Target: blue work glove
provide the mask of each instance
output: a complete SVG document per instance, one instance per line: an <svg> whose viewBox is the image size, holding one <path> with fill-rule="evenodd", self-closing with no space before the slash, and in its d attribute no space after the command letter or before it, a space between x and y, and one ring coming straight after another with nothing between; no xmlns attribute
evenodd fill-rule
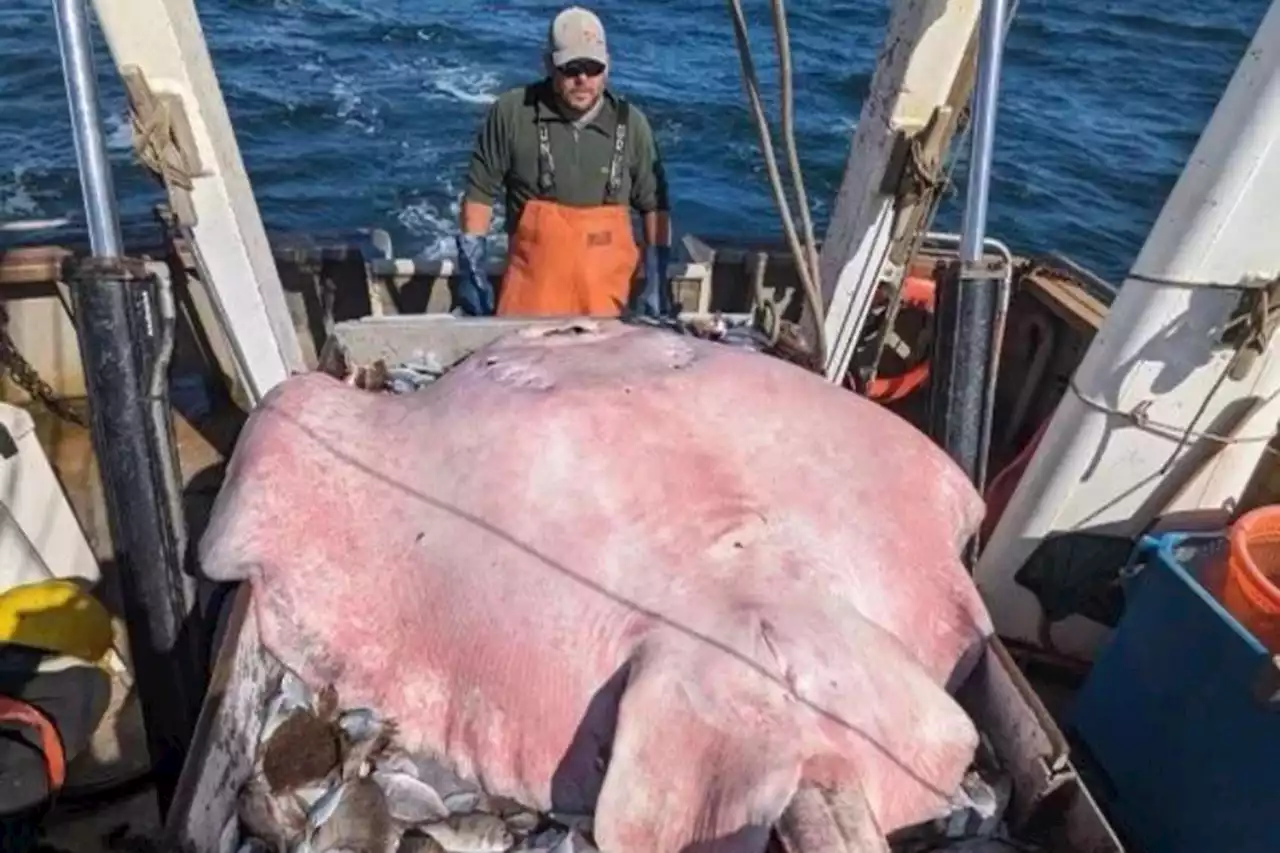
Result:
<svg viewBox="0 0 1280 853"><path fill-rule="evenodd" d="M456 239L459 274L456 279L456 290L453 301L469 316L492 316L495 309L494 291L486 273L487 247L487 238L482 235L459 234Z"/></svg>
<svg viewBox="0 0 1280 853"><path fill-rule="evenodd" d="M674 317L677 312L668 275L667 276L671 251L669 246L655 246L649 245L644 248L644 287L637 296L633 310L638 315L651 318L663 318Z"/></svg>

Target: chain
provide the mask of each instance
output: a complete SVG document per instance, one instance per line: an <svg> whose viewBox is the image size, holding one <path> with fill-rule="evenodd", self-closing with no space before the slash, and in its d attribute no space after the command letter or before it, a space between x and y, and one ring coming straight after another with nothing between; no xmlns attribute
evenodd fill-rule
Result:
<svg viewBox="0 0 1280 853"><path fill-rule="evenodd" d="M0 328L0 366L6 368L16 384L27 392L34 399L40 400L51 412L65 420L86 428L88 423L81 413L72 408L65 399L59 397L51 386L41 378L35 369L18 350L8 331L8 321L7 312L0 311L0 320L4 321Z"/></svg>

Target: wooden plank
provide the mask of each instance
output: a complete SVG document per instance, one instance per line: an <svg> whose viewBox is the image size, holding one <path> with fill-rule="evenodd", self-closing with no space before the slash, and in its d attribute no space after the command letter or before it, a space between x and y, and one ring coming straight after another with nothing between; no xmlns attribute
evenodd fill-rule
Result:
<svg viewBox="0 0 1280 853"><path fill-rule="evenodd" d="M210 289L229 334L247 397L254 403L293 371L306 369L301 347L205 41L193 0L94 0L94 5L113 58L132 95L134 108L146 121L165 121L170 132L160 136L161 148L148 152L172 167L193 172L169 182L170 204L191 236L196 265Z"/></svg>
<svg viewBox="0 0 1280 853"><path fill-rule="evenodd" d="M0 252L0 287L24 290L37 285L51 291L61 277L61 267L64 260L72 254L70 250L56 246L35 246L18 248Z"/></svg>

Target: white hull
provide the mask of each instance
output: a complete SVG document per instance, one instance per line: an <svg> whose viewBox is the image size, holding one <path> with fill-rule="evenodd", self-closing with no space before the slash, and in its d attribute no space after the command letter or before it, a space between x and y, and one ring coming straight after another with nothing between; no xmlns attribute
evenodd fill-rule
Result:
<svg viewBox="0 0 1280 853"><path fill-rule="evenodd" d="M1280 220L1274 206L1280 194L1280 4L1275 3L1264 18L1100 330L1075 375L1075 389L1067 392L976 568L975 576L1003 636L1039 644L1041 612L1035 596L1015 582L1014 575L1046 538L1074 531L1134 535L1155 515L1210 510L1226 519L1280 422L1280 365L1274 343L1242 380L1220 380L1235 351L1219 342L1223 328L1241 300L1239 286L1280 275ZM1102 625L1075 616L1054 626L1052 636L1056 650L1090 659L1106 633ZM1231 432L1231 444L1204 439L1203 432Z"/></svg>

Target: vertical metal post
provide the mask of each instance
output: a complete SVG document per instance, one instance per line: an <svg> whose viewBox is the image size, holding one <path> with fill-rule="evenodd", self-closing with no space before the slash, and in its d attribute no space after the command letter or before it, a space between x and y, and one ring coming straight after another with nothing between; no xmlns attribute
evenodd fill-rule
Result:
<svg viewBox="0 0 1280 853"><path fill-rule="evenodd" d="M940 287L936 316L937 332L931 375L930 432L981 491L985 487L985 447L989 433L988 390L996 368L992 360L1000 275L983 264L990 177L1005 26L1006 0L983 0L980 23L978 73L973 99L973 135L961 239L959 268Z"/></svg>
<svg viewBox="0 0 1280 853"><path fill-rule="evenodd" d="M973 101L973 133L966 202L962 227L961 261L972 264L982 259L985 237L992 158L994 142L1005 26L1005 0L983 0L980 24L978 73Z"/></svg>
<svg viewBox="0 0 1280 853"><path fill-rule="evenodd" d="M55 16L92 256L80 262L71 276L74 316L90 406L92 442L102 477L139 698L142 707L160 812L168 809L198 715L204 684L205 655L200 627L192 611L192 579L183 572L181 505L174 498L174 446L166 385L172 319L156 309L164 295L140 262L125 258L113 182L101 128L86 0L54 0Z"/></svg>
<svg viewBox="0 0 1280 853"><path fill-rule="evenodd" d="M74 314L91 411L93 448L101 471L139 698L142 708L161 813L168 809L203 699L205 656L201 626L193 611L194 580L184 572L180 550L182 517L172 517L182 509L171 500L174 443L166 384L153 379L167 376L166 338L172 332L158 308L158 283L139 260L125 259L86 259L71 277Z"/></svg>
<svg viewBox="0 0 1280 853"><path fill-rule="evenodd" d="M85 0L54 0L53 4L69 108L92 252L97 257L120 257L123 252L115 192L101 127L91 39Z"/></svg>

